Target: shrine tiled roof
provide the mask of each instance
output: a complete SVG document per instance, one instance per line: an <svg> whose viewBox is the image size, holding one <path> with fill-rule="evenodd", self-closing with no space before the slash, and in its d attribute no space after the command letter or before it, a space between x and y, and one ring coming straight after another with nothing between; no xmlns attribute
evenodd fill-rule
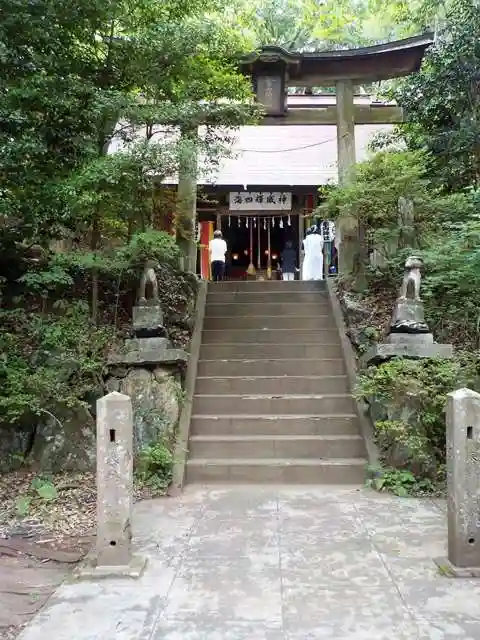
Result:
<svg viewBox="0 0 480 640"><path fill-rule="evenodd" d="M218 169L213 173L202 172L200 167L199 184L245 188L255 186L316 186L337 182L337 152L336 127L332 125L296 125L292 126L245 126L234 132L234 143L232 149L232 157L221 160ZM368 145L376 133L392 131L392 125L356 125L355 130L356 155L357 161L365 160L369 154ZM125 147L120 140L114 139L109 149L110 154ZM154 139L168 135L160 128ZM172 177L164 182L170 184L177 184L177 177ZM137 131L138 138L145 137L145 130Z"/></svg>
<svg viewBox="0 0 480 640"><path fill-rule="evenodd" d="M235 135L236 140L233 146L233 157L222 160L217 173L199 180L199 182L223 186L236 186L245 188L253 186L311 186L337 182L337 150L336 127L328 125L318 126L249 126L241 127ZM356 157L358 162L368 158L368 145L375 133L392 131L392 125L357 125L355 129Z"/></svg>

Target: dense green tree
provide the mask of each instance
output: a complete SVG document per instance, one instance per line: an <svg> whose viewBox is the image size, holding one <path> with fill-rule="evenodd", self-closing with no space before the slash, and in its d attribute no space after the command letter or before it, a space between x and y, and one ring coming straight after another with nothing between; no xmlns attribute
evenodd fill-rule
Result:
<svg viewBox="0 0 480 640"><path fill-rule="evenodd" d="M469 0L452 0L446 8L446 22L437 35L436 43L428 52L421 71L402 82L394 94L406 113L406 122L400 129L411 149L424 149L430 152L430 170L447 189L458 190L470 185L478 185L480 180L480 45L478 37L480 30L480 7Z"/></svg>
<svg viewBox="0 0 480 640"><path fill-rule="evenodd" d="M292 50L322 50L366 46L410 36L424 29L437 13L438 9L433 0L369 0L253 0L255 1L237 0L224 11L226 17L250 42L252 47L273 44Z"/></svg>
<svg viewBox="0 0 480 640"><path fill-rule="evenodd" d="M248 84L237 72L233 63L240 46L239 37L203 15L209 3L172 1L159 3L151 0L76 2L52 2L40 0L26 4L16 0L5 0L3 7L5 17L0 26L0 57L2 99L0 110L2 125L0 137L3 198L0 212L7 228L17 239L55 233L59 223L75 225L75 219L69 218L68 202L62 200L65 190L58 189L59 183L77 169L105 154L118 121L126 122L121 133L125 139L133 134L132 127L156 123L219 124L240 124L248 115L248 109L236 101L248 97Z"/></svg>

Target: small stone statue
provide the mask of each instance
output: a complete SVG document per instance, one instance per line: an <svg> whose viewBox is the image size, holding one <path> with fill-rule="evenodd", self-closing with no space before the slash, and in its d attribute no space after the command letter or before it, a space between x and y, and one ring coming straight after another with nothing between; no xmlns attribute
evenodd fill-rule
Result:
<svg viewBox="0 0 480 640"><path fill-rule="evenodd" d="M404 274L393 316L390 328L390 333L399 333L420 334L429 333L429 329L424 319L424 308L420 296L421 273L422 263L421 259L416 256L411 256L406 259Z"/></svg>
<svg viewBox="0 0 480 640"><path fill-rule="evenodd" d="M399 294L399 299L404 301L411 297L414 301L419 302L421 301L420 297L421 269L423 264L420 258L416 256L409 256L405 263L405 269L402 283ZM412 295L408 296L410 292Z"/></svg>
<svg viewBox="0 0 480 640"><path fill-rule="evenodd" d="M146 293L147 291L147 285L150 284L152 289L152 294L151 299L154 304L159 304L159 297L158 282L154 267L156 266L156 262L152 260L146 260L144 268L140 281L140 284L138 292L138 301L139 305L146 305L147 301Z"/></svg>

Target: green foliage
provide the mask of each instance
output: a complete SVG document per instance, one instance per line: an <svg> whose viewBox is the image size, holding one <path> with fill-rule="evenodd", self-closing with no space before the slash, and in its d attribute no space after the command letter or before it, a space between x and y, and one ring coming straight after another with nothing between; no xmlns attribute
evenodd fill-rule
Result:
<svg viewBox="0 0 480 640"><path fill-rule="evenodd" d="M368 470L368 476L366 482L366 486L381 492L390 492L400 497L417 496L419 495L430 494L435 491L435 485L427 478L418 479L411 471L404 469L397 469L389 467L385 468L379 467L370 467Z"/></svg>
<svg viewBox="0 0 480 640"><path fill-rule="evenodd" d="M372 229L398 227L398 198L403 197L414 201L416 220L421 220L429 214L432 195L429 180L426 175L425 157L422 152L398 152L382 151L372 156L369 160L357 164L355 170L355 181L328 192L325 202L321 204L320 211L331 217L336 218L342 214L352 215Z"/></svg>
<svg viewBox="0 0 480 640"><path fill-rule="evenodd" d="M480 223L477 213L480 200L480 192L472 191L465 194L458 194L445 199L444 205L446 209L442 226L443 234L431 237L427 246L422 253L426 274L422 288L422 296L424 300L428 319L438 339L453 342L461 348L478 349L480 341Z"/></svg>
<svg viewBox="0 0 480 640"><path fill-rule="evenodd" d="M139 485L163 492L166 490L171 482L173 473L174 457L167 442L162 441L149 446L140 452L137 458L135 466L135 476Z"/></svg>
<svg viewBox="0 0 480 640"><path fill-rule="evenodd" d="M89 251L82 251L67 253L51 253L47 262L35 266L19 278L18 282L26 286L26 291L45 297L59 295L72 287L79 276L85 278L95 271L134 288L146 261L149 260L178 269L181 252L173 236L165 232L150 230L144 232L136 233L132 236L129 242L102 254Z"/></svg>
<svg viewBox="0 0 480 640"><path fill-rule="evenodd" d="M113 256L112 262L115 262L124 269L134 269L143 266L145 260L149 259L162 264L167 264L174 267L178 267L180 255L180 251L173 236L164 232L150 230L145 232L135 234L132 238L129 243L118 249Z"/></svg>
<svg viewBox="0 0 480 640"><path fill-rule="evenodd" d="M2 189L0 212L4 222L0 243L31 238L42 241L59 235L66 226L74 233L92 230L92 244L95 249L100 234L129 220L144 229L149 197L144 198L155 174L161 178L171 174L176 165L175 146L155 138L159 144L147 144L154 134L153 124L207 125L205 155L209 159L215 136L210 126L237 125L253 117L249 84L233 65L242 42L237 34L209 16L219 4L198 0L194 2L133 0L120 3L104 0L50 3L46 0L26 4L15 0L5 0L2 13L6 18L0 26L2 91L0 143L2 147L0 166ZM146 138L116 157L104 158L114 136L129 144L136 139L143 126Z"/></svg>
<svg viewBox="0 0 480 640"><path fill-rule="evenodd" d="M58 496L57 490L51 480L41 477L37 477L32 480L31 487L41 499L47 501L47 502L55 500Z"/></svg>
<svg viewBox="0 0 480 640"><path fill-rule="evenodd" d="M428 51L421 71L402 82L393 95L405 110L408 120L400 129L411 149L424 149L430 151L429 166L441 185L455 191L480 182L480 152L478 142L480 131L480 100L478 70L480 66L480 46L478 38L480 27L480 11L477 4L471 0L453 0L447 3L444 27L438 31L435 45Z"/></svg>
<svg viewBox="0 0 480 640"><path fill-rule="evenodd" d="M243 32L253 48L264 45L278 45L294 51L308 51L366 46L413 35L421 30L422 4L419 0L258 0L251 1L237 0L223 9L223 14L228 21Z"/></svg>
<svg viewBox="0 0 480 640"><path fill-rule="evenodd" d="M27 493L18 496L15 502L15 507L16 515L20 517L27 517L33 505L38 504L44 507L48 507L48 504L56 500L58 496L58 492L51 479L40 476L36 476L32 481Z"/></svg>
<svg viewBox="0 0 480 640"><path fill-rule="evenodd" d="M19 309L10 311L0 311L0 322L3 329L0 335L0 413L5 424L34 420L46 412L55 414L58 407L74 407L84 403L83 399L92 388L101 385L107 348L113 337L113 331L107 328L94 329L90 323L88 307L80 302L58 301L51 312L40 314Z"/></svg>
<svg viewBox="0 0 480 640"><path fill-rule="evenodd" d="M382 458L386 466L409 470L418 478L429 478L436 481L443 480L445 459L445 407L448 393L461 387L479 388L480 361L473 355L461 353L453 360L411 360L398 358L360 373L357 383L356 395L368 401L375 428L375 438L382 454Z"/></svg>

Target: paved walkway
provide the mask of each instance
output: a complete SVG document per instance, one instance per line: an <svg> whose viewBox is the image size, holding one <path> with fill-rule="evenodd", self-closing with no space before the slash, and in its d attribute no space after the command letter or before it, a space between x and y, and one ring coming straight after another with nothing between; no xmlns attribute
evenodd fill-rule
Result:
<svg viewBox="0 0 480 640"><path fill-rule="evenodd" d="M57 591L47 607L20 636L21 640L432 640L480 640L480 581L447 579L438 574L431 558L445 554L446 531L444 506L432 501L394 498L355 488L268 489L258 488L209 489L192 487L178 498L137 504L134 521L137 546L150 560L142 580L65 584Z"/></svg>

